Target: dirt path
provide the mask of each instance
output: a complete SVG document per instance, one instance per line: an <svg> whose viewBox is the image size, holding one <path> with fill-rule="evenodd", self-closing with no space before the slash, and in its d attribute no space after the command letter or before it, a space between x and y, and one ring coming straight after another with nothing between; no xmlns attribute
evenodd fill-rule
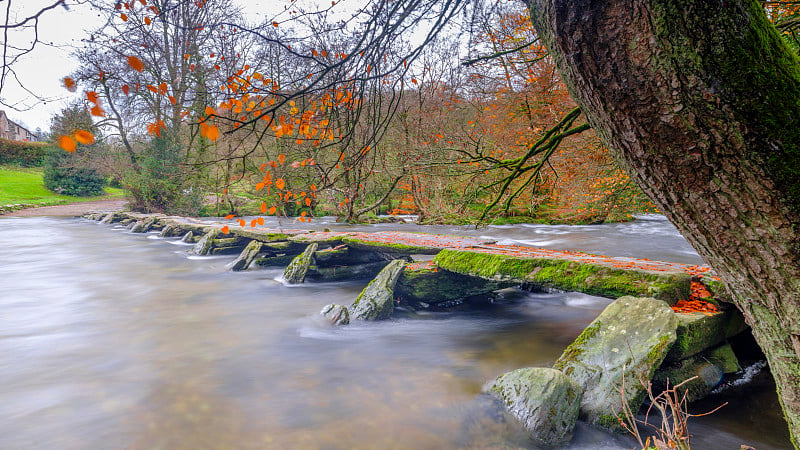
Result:
<svg viewBox="0 0 800 450"><path fill-rule="evenodd" d="M15 211L0 215L0 217L22 217L45 216L78 216L90 211L96 210L100 211L121 209L128 202L125 200L105 200L101 201L86 202L52 206L29 208Z"/></svg>

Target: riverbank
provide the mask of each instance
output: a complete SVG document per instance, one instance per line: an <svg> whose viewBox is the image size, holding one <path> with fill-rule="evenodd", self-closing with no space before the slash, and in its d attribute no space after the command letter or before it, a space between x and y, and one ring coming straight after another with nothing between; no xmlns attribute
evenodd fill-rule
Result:
<svg viewBox="0 0 800 450"><path fill-rule="evenodd" d="M121 199L115 199L111 200L107 200L80 202L61 205L34 207L30 207L4 213L0 213L0 217L40 217L47 216L70 217L79 216L85 214L90 211L113 211L123 209L127 203L127 200Z"/></svg>

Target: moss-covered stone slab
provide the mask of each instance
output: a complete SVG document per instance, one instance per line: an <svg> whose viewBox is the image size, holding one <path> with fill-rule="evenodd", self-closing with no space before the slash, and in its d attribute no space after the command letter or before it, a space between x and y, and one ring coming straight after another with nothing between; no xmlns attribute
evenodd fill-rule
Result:
<svg viewBox="0 0 800 450"><path fill-rule="evenodd" d="M538 444L548 446L563 446L569 443L579 414L582 395L582 390L579 384L558 370L547 368L522 368L501 375L490 385L489 392L499 397L504 403L507 410L519 420L528 431L532 439Z"/></svg>
<svg viewBox="0 0 800 450"><path fill-rule="evenodd" d="M290 264L286 268L283 275L285 281L290 284L299 284L304 282L309 268L314 263L313 256L318 247L318 243L311 243L303 253L294 258Z"/></svg>
<svg viewBox="0 0 800 450"><path fill-rule="evenodd" d="M674 312L665 302L652 298L622 297L611 303L578 337L555 362L554 367L576 381L583 389L583 397L581 405L581 415L588 422L607 429L619 430L618 416L622 411L623 402L627 403L632 411L638 411L644 399L645 388L643 383L650 381L657 368L661 365L669 349L675 340L678 321Z"/></svg>
<svg viewBox="0 0 800 450"><path fill-rule="evenodd" d="M194 242L194 234L192 231L188 231L181 237L181 242L187 243L191 243Z"/></svg>
<svg viewBox="0 0 800 450"><path fill-rule="evenodd" d="M241 271L247 269L259 253L263 244L262 242L255 240L251 240L237 258L226 267L233 271Z"/></svg>
<svg viewBox="0 0 800 450"><path fill-rule="evenodd" d="M324 320L333 325L348 325L350 321L349 309L345 306L336 304L330 304L323 307L320 313Z"/></svg>
<svg viewBox="0 0 800 450"><path fill-rule="evenodd" d="M256 240L263 242L270 242L285 241L292 235L291 232L282 232L274 230L262 229L250 229L242 227L229 227L229 234L247 239Z"/></svg>
<svg viewBox="0 0 800 450"><path fill-rule="evenodd" d="M445 235L405 232L375 232L371 233L354 233L342 238L342 242L353 248L371 251L378 251L387 253L404 255L423 254L436 254L446 248L466 248L493 243L495 241L483 239Z"/></svg>
<svg viewBox="0 0 800 450"><path fill-rule="evenodd" d="M737 309L731 308L717 313L681 313L675 314L679 322L677 330L677 338L666 358L666 362L677 362L714 346L748 329L743 316Z"/></svg>
<svg viewBox="0 0 800 450"><path fill-rule="evenodd" d="M681 397L686 392L686 397L689 402L698 400L710 394L713 389L721 383L725 374L735 373L741 369L737 358L730 344L725 343L714 348L695 355L681 361L669 364L665 362L658 370L652 379L654 392L661 392L668 387L673 387L685 382L678 390ZM694 377L698 377L687 382Z"/></svg>
<svg viewBox="0 0 800 450"><path fill-rule="evenodd" d="M395 297L394 292L397 281L406 263L404 260L397 259L391 262L364 288L358 297L350 307L351 316L356 319L363 320L383 320L390 317L394 309L394 303Z"/></svg>
<svg viewBox="0 0 800 450"><path fill-rule="evenodd" d="M691 275L679 270L660 271L650 270L641 270L634 267L617 267L605 261L605 257L587 258L588 255L565 252L555 252L536 249L508 252L499 252L476 249L456 250L444 249L433 259L439 267L452 272L494 280L522 283L532 283L548 288L582 292L592 295L614 298L628 295L654 297L673 303L680 299L688 298L691 285Z"/></svg>
<svg viewBox="0 0 800 450"><path fill-rule="evenodd" d="M437 304L482 294L486 294L501 289L512 286L517 283L492 280L464 275L440 269L435 263L431 262L413 263L406 265L396 287L396 296L411 303L418 303Z"/></svg>
<svg viewBox="0 0 800 450"><path fill-rule="evenodd" d="M293 242L302 243L306 244L315 242L321 245L319 247L335 247L343 243L342 238L349 236L349 233L339 232L310 232L305 231L305 232L292 235L288 239Z"/></svg>

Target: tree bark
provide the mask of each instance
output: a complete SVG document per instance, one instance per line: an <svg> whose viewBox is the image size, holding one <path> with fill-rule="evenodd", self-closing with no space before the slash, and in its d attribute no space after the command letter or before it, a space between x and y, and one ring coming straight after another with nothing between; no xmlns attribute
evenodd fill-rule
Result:
<svg viewBox="0 0 800 450"><path fill-rule="evenodd" d="M797 57L786 47L756 0L531 0L532 22L550 51L572 95L607 146L614 149L628 167L631 176L722 278L736 306L741 309L768 359L795 448L800 445L800 75Z"/></svg>

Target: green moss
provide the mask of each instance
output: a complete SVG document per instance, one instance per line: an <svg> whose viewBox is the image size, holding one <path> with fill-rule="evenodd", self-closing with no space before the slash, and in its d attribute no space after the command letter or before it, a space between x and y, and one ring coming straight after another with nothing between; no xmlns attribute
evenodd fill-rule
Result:
<svg viewBox="0 0 800 450"><path fill-rule="evenodd" d="M741 313L737 310L729 310L708 316L700 313L688 314L677 314L679 324L676 331L677 337L667 356L667 361L674 362L688 357L716 345L725 339L733 336L745 330L747 326Z"/></svg>
<svg viewBox="0 0 800 450"><path fill-rule="evenodd" d="M415 246L397 243L367 241L352 237L345 237L341 239L341 241L351 247L362 250L373 251L383 251L390 253L409 255L414 254L437 254L440 250L439 248L420 246Z"/></svg>
<svg viewBox="0 0 800 450"><path fill-rule="evenodd" d="M603 414L598 416L596 420L592 423L595 425L608 430L619 432L623 431L619 421L619 418L616 416L608 414Z"/></svg>
<svg viewBox="0 0 800 450"><path fill-rule="evenodd" d="M586 343L597 335L603 325L601 321L596 320L585 329L566 349L554 364L552 368L564 371L566 375L570 375L574 369L571 366L583 352Z"/></svg>
<svg viewBox="0 0 800 450"><path fill-rule="evenodd" d="M756 166L765 168L777 185L777 190L784 194L784 205L800 214L800 128L796 119L800 114L800 63L797 56L785 43L768 19L760 2L755 1L725 2L695 2L689 12L680 2L656 1L651 19L663 48L658 57L664 72L669 74L681 67L681 80L697 76L714 82L703 97L685 100L696 114L702 114L713 121L724 115L740 119L746 123L746 135L738 134L739 127L728 127L730 140L736 142L744 148L743 156ZM725 125L710 125L708 119L705 125L721 127Z"/></svg>
<svg viewBox="0 0 800 450"><path fill-rule="evenodd" d="M534 260L504 255L456 250L444 249L435 256L434 262L440 267L453 272L470 275L475 275L487 278L509 278L524 281L526 276L532 272L537 266Z"/></svg>
<svg viewBox="0 0 800 450"><path fill-rule="evenodd" d="M453 272L493 279L516 280L520 282L532 282L547 288L554 288L569 291L577 291L610 298L616 298L627 295L653 297L672 302L688 297L691 284L691 276L683 273L652 273L629 269L619 269L555 258L524 258L508 255L445 249L440 252L434 260L442 268Z"/></svg>

